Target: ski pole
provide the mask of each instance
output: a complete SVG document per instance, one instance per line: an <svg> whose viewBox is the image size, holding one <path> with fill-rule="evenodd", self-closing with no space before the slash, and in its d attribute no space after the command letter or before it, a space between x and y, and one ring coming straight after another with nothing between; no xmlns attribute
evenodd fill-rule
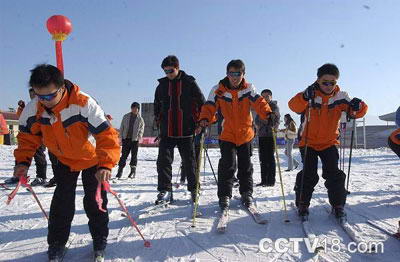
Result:
<svg viewBox="0 0 400 262"><path fill-rule="evenodd" d="M37 196L32 188L28 183L29 179L29 177L25 176L20 176L19 179L19 181L17 185L13 191L8 195L8 199L7 199L6 203L8 206L17 193L19 189L21 186L25 187L31 192L33 196L40 208L46 219L48 220L48 216L40 202Z"/></svg>
<svg viewBox="0 0 400 262"><path fill-rule="evenodd" d="M348 167L347 182L346 188L347 194L350 194L349 187L350 170L351 166L352 156L353 142L354 138L354 134L356 126L356 119L353 119L353 126L351 134L350 148L349 159Z"/></svg>
<svg viewBox="0 0 400 262"><path fill-rule="evenodd" d="M206 165L206 157L205 153L206 151L204 149L206 148L204 148L202 153L203 153L203 183L205 183L206 175L206 169L205 171ZM202 146L204 147L204 145Z"/></svg>
<svg viewBox="0 0 400 262"><path fill-rule="evenodd" d="M200 150L198 158L196 171L195 176L196 182L195 197L195 201L193 211L193 216L192 227L195 227L196 225L196 219L198 204L198 197L200 186L200 173L202 158L202 152L204 148L204 127L202 130L200 141Z"/></svg>
<svg viewBox="0 0 400 262"><path fill-rule="evenodd" d="M341 170L344 170L345 166L345 159L346 143L346 133L347 121L344 125L344 133L343 138L342 157L342 166Z"/></svg>
<svg viewBox="0 0 400 262"><path fill-rule="evenodd" d="M283 183L282 172L281 172L279 156L277 146L276 137L276 133L274 129L272 130L273 134L273 138L275 150L277 163L278 167L278 169L280 180L282 195L283 202L285 214L286 219L283 221L287 223L290 222L287 211L286 204L285 196Z"/></svg>
<svg viewBox="0 0 400 262"><path fill-rule="evenodd" d="M213 166L210 159L208 152L208 149L206 148L204 148L206 156L210 165L212 171L216 184L218 184L218 182L214 171Z"/></svg>
<svg viewBox="0 0 400 262"><path fill-rule="evenodd" d="M117 200L121 208L127 216L130 221L131 225L135 228L143 240L144 242L144 246L147 247L151 247L151 243L147 240L146 240L138 227L136 222L135 221L131 216L122 200L119 198L117 193L111 189L110 184L106 181L100 182L99 181L96 193L96 201L101 198L101 200L102 201L98 202L99 208L103 201L101 197L101 186L103 185L105 191L111 193ZM99 209L104 212L107 212L103 208ZM99 190L100 187L100 192Z"/></svg>
<svg viewBox="0 0 400 262"><path fill-rule="evenodd" d="M304 178L306 169L306 165L308 146L308 136L309 126L311 111L312 103L312 99L309 99L308 104L307 111L306 109L307 117L305 125L305 139L304 156L302 160L303 160L303 167L301 177L301 182L299 198L299 202L303 203L304 202L303 200L304 182Z"/></svg>

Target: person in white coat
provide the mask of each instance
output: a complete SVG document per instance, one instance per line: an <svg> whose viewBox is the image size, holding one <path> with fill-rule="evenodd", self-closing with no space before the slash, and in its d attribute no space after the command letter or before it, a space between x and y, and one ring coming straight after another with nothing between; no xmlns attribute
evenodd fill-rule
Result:
<svg viewBox="0 0 400 262"><path fill-rule="evenodd" d="M127 157L131 154L131 158L130 165L131 169L128 178L134 178L136 174L137 159L137 155L139 144L144 132L145 123L139 112L140 108L140 103L134 102L131 106L131 112L125 114L121 122L120 131L120 136L122 140L122 152L120 160L118 164L119 168L118 167L117 179L122 178L123 170L126 164Z"/></svg>

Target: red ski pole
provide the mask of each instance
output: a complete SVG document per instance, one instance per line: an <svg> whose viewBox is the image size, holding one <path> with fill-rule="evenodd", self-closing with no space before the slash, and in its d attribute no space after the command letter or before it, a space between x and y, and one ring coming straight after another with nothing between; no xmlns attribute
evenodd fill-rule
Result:
<svg viewBox="0 0 400 262"><path fill-rule="evenodd" d="M117 200L121 208L125 213L130 221L131 225L135 228L143 240L144 242L144 246L147 247L151 247L151 243L147 240L144 237L137 225L137 224L133 218L132 218L123 202L118 196L116 192L112 190L108 182L104 180L101 184L99 181L96 193L96 200L101 211L105 212L107 211L102 208L103 199L102 201L101 194L101 185L103 185L105 191L111 193Z"/></svg>
<svg viewBox="0 0 400 262"><path fill-rule="evenodd" d="M24 176L20 176L22 177L19 177L19 181L15 189L9 194L7 202L6 201L7 205L10 204L11 200L14 198L18 191L21 185L24 187L25 187L31 192L33 196L40 208L46 219L48 220L48 216L40 202L37 196L32 188L28 183L29 177Z"/></svg>

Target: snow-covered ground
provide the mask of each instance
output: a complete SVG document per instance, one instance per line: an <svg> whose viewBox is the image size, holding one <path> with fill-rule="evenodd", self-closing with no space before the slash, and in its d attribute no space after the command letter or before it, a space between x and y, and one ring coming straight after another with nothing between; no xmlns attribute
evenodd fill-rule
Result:
<svg viewBox="0 0 400 262"><path fill-rule="evenodd" d="M139 235L130 225L129 220L122 216L117 201L109 195L110 228L109 243L107 250L107 261L304 261L316 259L315 254L309 253L304 242L299 243L299 252L294 252L293 247L282 253L273 250L266 253L260 250L259 243L262 238L269 238L273 241L282 238L304 238L303 230L293 209L288 206L289 223L284 223L285 215L283 208L279 178L277 174L277 184L272 188L254 188L254 197L260 212L269 220L267 225L256 224L252 219L240 206L238 200L232 200L230 220L226 234L216 233L216 222L219 212L216 194L217 189L209 163L206 164L205 173L201 172L201 192L199 209L204 215L197 219L196 228L191 228L190 194L183 188L175 189L174 196L177 201L168 208L151 213L144 213L143 210L153 205L156 197L157 174L156 169L157 148L139 148L137 176L135 180L126 180L111 185L121 196L146 238L151 241L152 248L145 248ZM385 234L366 223L366 217L391 232L396 232L400 214L400 184L399 159L388 148L369 150L354 150L347 209L349 221L357 232L366 241L381 242L384 248L383 252L378 248L379 253L375 254L354 253L347 247L352 241L327 211L327 194L322 177L314 193L310 215L310 225L320 241L327 244L326 253L320 257L321 261L399 261L400 254L399 241ZM22 188L10 205L5 204L9 192L0 188L0 261L46 261L47 241L47 223L32 196ZM83 207L83 187L77 186L76 211L71 230L76 234L66 255L64 261L91 261L92 244ZM12 176L14 147L0 145L0 181ZM288 205L293 202L293 188L296 172L283 172L284 189ZM48 212L54 188L47 189L36 187L35 189L46 211ZM254 174L254 183L260 182L260 170L257 148L253 154ZM219 149L210 149L209 153L215 171L219 157ZM173 168L174 176L172 180L176 181L180 159L177 149ZM286 158L280 150L282 170L287 168ZM35 177L34 164L28 174ZM238 188L233 188L234 195L238 195ZM296 149L295 157L299 160L299 154ZM53 175L49 164L48 174ZM125 177L129 170L126 166Z"/></svg>

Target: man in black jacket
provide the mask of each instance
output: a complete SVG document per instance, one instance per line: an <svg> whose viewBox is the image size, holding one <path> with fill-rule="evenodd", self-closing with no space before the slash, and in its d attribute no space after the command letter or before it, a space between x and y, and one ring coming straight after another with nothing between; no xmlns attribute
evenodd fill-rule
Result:
<svg viewBox="0 0 400 262"><path fill-rule="evenodd" d="M159 79L159 84L156 89L154 103L154 111L155 121L159 127L160 131L160 137L159 150L157 162L158 182L158 188L159 193L157 197L156 204L164 202L172 201L172 165L174 154L174 149L176 145L184 163L183 167L188 181L187 187L190 192L194 202L196 185L195 172L195 163L193 143L193 137L201 108L205 101L205 99L193 76L188 75L183 71L179 69L179 61L177 57L172 55L167 57L162 61L161 68L165 71L166 77Z"/></svg>

